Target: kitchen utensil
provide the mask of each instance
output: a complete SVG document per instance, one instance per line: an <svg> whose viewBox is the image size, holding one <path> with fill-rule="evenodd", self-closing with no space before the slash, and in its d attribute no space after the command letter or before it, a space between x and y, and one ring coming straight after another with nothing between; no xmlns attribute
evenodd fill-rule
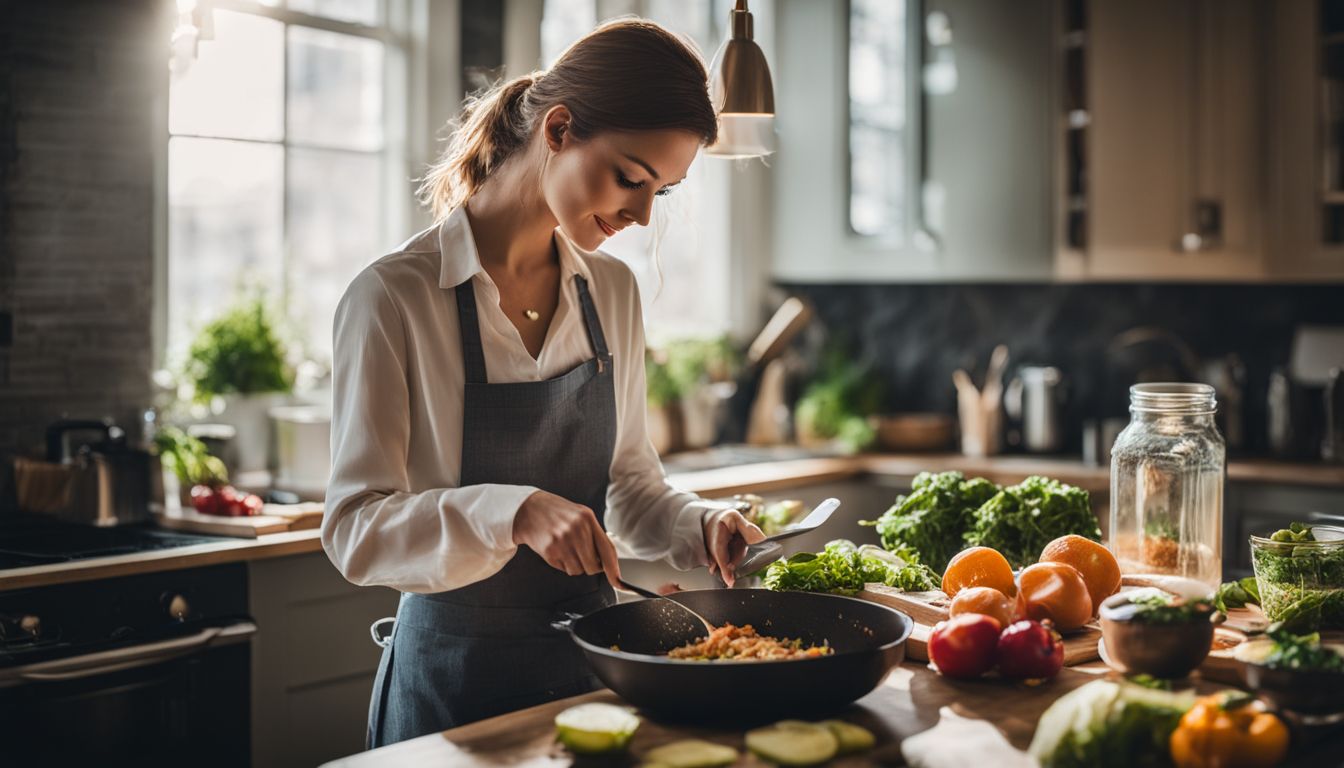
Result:
<svg viewBox="0 0 1344 768"><path fill-rule="evenodd" d="M150 518L152 511L162 509L164 496L162 474L158 457L148 451L127 445L123 431L109 421L93 420L60 420L47 428L47 456L45 461L21 457L14 460L15 482L18 504L21 511L49 515L72 522L102 526L144 522ZM101 439L90 441L72 441L70 436L80 432L96 432Z"/></svg>
<svg viewBox="0 0 1344 768"><path fill-rule="evenodd" d="M1008 351L1004 345L997 345L992 352L983 389L977 389L966 371L960 368L953 372L953 381L958 395L958 415L961 432L962 451L964 455L980 457L998 453L1001 446L1002 406L1002 372L1007 360Z"/></svg>
<svg viewBox="0 0 1344 768"><path fill-rule="evenodd" d="M812 531L827 521L840 504L837 498L828 498L819 504L805 517L787 526L784 531L768 537L759 542L748 546L744 555L736 567L736 572L740 574L753 574L762 567L777 558L782 549L779 542Z"/></svg>
<svg viewBox="0 0 1344 768"><path fill-rule="evenodd" d="M677 593L677 598L716 624L752 625L763 634L831 646L833 654L800 660L692 662L669 659L663 654L700 636L702 628L681 610L653 600L619 603L584 616L570 615L552 625L570 633L596 675L625 701L665 719L713 723L719 725L762 722L785 717L822 716L845 706L876 688L889 671L904 658L905 642L914 627L910 617L896 610L852 598L829 594L743 590L698 590Z"/></svg>
<svg viewBox="0 0 1344 768"><path fill-rule="evenodd" d="M682 610L693 616L702 623L707 637L712 633L714 628L708 620L692 609L668 596L634 585L621 578L618 583L625 589L642 597L655 600L665 600L676 605Z"/></svg>
<svg viewBox="0 0 1344 768"><path fill-rule="evenodd" d="M780 356L801 330L810 322L814 313L810 304L800 297L789 297L780 306L749 346L745 357L746 363L737 378L736 389L728 403L728 418L724 420L717 442L740 442L746 439L752 409L760 391L763 377L769 364ZM773 391L771 397L777 396L779 392ZM782 368L776 376L783 373Z"/></svg>
<svg viewBox="0 0 1344 768"><path fill-rule="evenodd" d="M1030 453L1051 453L1060 450L1063 442L1062 412L1064 377L1059 369L1047 366L1023 366L1008 387L1005 403L1007 415L1017 422L1016 443Z"/></svg>

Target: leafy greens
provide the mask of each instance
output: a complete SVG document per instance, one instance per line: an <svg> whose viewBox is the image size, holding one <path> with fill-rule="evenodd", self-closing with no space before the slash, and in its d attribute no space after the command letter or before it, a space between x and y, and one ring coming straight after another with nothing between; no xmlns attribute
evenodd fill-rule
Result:
<svg viewBox="0 0 1344 768"><path fill-rule="evenodd" d="M975 510L999 492L998 486L983 478L965 479L960 472L922 473L913 480L911 494L898 496L894 504L876 521L863 521L863 525L875 526L883 547L906 560L925 563L941 574L951 557L965 546L964 537L973 524Z"/></svg>
<svg viewBox="0 0 1344 768"><path fill-rule="evenodd" d="M973 528L965 535L966 544L990 547L999 551L1015 569L1036 562L1046 544L1059 537L1074 533L1096 541L1101 541L1100 527L1091 509L1088 491L1041 476L1030 476L1018 485L1005 487L975 511Z"/></svg>
<svg viewBox="0 0 1344 768"><path fill-rule="evenodd" d="M821 553L799 553L771 564L766 570L763 583L767 589L782 591L805 591L856 594L868 583L878 583L908 591L923 591L937 589L938 577L926 565L906 561L871 544L857 547L849 540L837 540L828 543Z"/></svg>

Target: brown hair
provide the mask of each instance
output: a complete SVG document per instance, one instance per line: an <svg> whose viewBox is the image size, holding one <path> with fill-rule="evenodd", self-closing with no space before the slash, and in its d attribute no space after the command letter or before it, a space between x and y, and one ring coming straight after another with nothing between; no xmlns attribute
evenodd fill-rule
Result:
<svg viewBox="0 0 1344 768"><path fill-rule="evenodd" d="M567 130L579 141L606 130L627 131L681 129L696 135L708 146L717 138L717 120L709 97L706 67L694 47L657 24L639 18L608 21L571 45L549 70L534 72L500 84L468 100L445 152L423 178L417 193L421 202L430 207L436 222L467 200L496 168L527 142L538 120L552 107L563 103L573 116Z"/></svg>

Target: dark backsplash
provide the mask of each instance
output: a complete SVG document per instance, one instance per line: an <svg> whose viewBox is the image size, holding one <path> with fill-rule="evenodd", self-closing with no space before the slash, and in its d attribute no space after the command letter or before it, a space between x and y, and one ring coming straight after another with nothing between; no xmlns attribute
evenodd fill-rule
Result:
<svg viewBox="0 0 1344 768"><path fill-rule="evenodd" d="M809 334L808 343L815 348L824 339L845 342L858 358L874 367L886 384L886 406L891 412L932 411L955 413L956 399L950 375L959 366L973 372L978 384L994 345L1004 342L1010 350L1009 372L1024 364L1058 366L1064 373L1068 388L1065 409L1065 453L1079 454L1084 419L1127 415L1130 362L1107 354L1107 346L1117 334L1138 326L1156 326L1176 334L1203 360L1236 354L1245 366L1246 455L1267 454L1266 403L1269 375L1276 365L1287 365L1295 327L1306 324L1344 325L1344 286L1162 284L988 285L780 285L782 289L812 299L825 332Z"/></svg>

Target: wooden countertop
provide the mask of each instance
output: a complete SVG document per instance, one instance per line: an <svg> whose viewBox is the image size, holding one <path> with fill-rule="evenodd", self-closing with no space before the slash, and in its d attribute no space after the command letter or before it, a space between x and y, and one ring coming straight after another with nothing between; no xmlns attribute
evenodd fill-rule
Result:
<svg viewBox="0 0 1344 768"><path fill-rule="evenodd" d="M866 727L877 736L877 746L868 753L829 762L830 766L904 765L898 746L902 740L937 724L940 707L949 706L962 716L983 719L995 725L1014 746L1024 750L1030 742L1040 715L1057 697L1099 676L1100 669L1063 669L1053 680L1035 687L994 680L955 681L942 678L922 663L907 662L894 669L877 689L835 716ZM323 768L380 768L384 766L403 766L570 765L574 758L554 742L554 716L567 707L586 702L623 703L612 691L603 690L534 707L329 762ZM661 724L645 717L630 746L630 754L636 756L657 745L682 738L699 738L730 745L743 754L735 766L770 766L744 750L742 728L711 728ZM620 766L629 761L612 761Z"/></svg>
<svg viewBox="0 0 1344 768"><path fill-rule="evenodd" d="M870 475L912 476L921 471L957 471L986 477L999 483L1015 483L1030 474L1044 474L1081 487L1095 494L1109 494L1109 468L1088 466L1077 460L1020 456L972 458L954 454L868 454L845 457L810 458L733 466L669 475L674 485L710 498L748 492L771 494L791 488L859 478ZM309 553L321 550L319 530L267 534L254 539L223 539L219 542L175 549L0 571L0 591L232 562ZM1262 460L1245 461L1235 460L1228 463L1228 476L1231 481L1294 484L1344 489L1344 465L1297 464Z"/></svg>

